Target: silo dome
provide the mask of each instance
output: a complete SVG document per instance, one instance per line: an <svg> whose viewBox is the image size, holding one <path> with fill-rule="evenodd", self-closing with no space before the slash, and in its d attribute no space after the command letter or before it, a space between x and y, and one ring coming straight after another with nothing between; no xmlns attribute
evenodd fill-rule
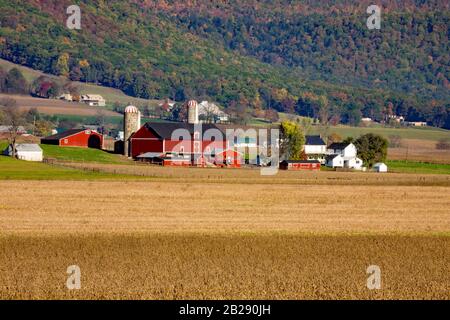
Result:
<svg viewBox="0 0 450 320"><path fill-rule="evenodd" d="M137 107L130 105L131 106L127 106L125 109L125 113L139 113L139 109Z"/></svg>
<svg viewBox="0 0 450 320"><path fill-rule="evenodd" d="M190 100L188 103L189 108L196 108L198 106L198 102L195 100Z"/></svg>

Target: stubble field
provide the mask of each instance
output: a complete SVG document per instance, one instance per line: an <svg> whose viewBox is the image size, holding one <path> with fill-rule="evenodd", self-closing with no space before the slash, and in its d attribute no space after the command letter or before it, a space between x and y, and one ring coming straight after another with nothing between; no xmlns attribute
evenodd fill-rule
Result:
<svg viewBox="0 0 450 320"><path fill-rule="evenodd" d="M253 172L239 171L219 172L174 169L169 176L156 176L144 181L0 181L0 299L255 299L448 299L450 287L450 186L446 176L436 176L436 185L431 177L418 179L413 175L398 175L398 185L394 177L370 175L371 185L365 185L362 176L345 173L322 173L315 176L308 173L283 173L271 180L245 182ZM79 265L82 274L80 290L69 291L66 287L66 268L71 265ZM382 273L382 290L369 290L366 285L368 275L365 270L371 265L380 266ZM224 182L217 181L214 174L223 174ZM294 174L304 179L294 179Z"/></svg>

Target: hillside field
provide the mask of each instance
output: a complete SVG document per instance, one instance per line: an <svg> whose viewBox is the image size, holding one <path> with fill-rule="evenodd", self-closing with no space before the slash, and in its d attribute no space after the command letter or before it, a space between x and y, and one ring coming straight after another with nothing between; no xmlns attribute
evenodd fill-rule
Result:
<svg viewBox="0 0 450 320"><path fill-rule="evenodd" d="M133 104L137 106L155 105L159 103L159 100L150 100L137 98L128 96L118 89L110 88L97 85L91 83L77 82L72 82L80 88L80 94L100 94L107 100L107 104L111 106L116 102L125 105ZM13 63L3 59L0 59L0 67L3 67L7 71L13 68L18 68L22 73L28 82L31 83L37 78L44 75L54 79L58 79L56 76L43 73L43 72ZM63 78L59 78L63 82L67 80ZM28 100L30 104L34 100ZM87 105L82 105L87 108ZM70 113L73 114L80 114L78 113Z"/></svg>

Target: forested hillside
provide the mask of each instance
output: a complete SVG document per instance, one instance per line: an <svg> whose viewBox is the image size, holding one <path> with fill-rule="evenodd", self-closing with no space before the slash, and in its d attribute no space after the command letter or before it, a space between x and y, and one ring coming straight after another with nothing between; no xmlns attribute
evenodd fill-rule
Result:
<svg viewBox="0 0 450 320"><path fill-rule="evenodd" d="M209 98L217 101L242 117L257 116L269 109L315 117L323 121L357 124L363 115L380 120L393 113L405 116L412 120L425 120L437 126L450 127L450 81L449 34L450 16L448 4L444 1L384 1L382 30L369 31L366 26L368 3L343 0L295 1L280 0L218 1L203 0L191 1L145 0L122 1L116 0L86 0L82 1L54 0L0 0L0 54L2 58L53 74L64 75L73 80L87 81L122 89L126 93L138 97L159 99L169 97L179 101L189 98ZM75 2L82 8L82 30L68 30L65 26L66 8Z"/></svg>

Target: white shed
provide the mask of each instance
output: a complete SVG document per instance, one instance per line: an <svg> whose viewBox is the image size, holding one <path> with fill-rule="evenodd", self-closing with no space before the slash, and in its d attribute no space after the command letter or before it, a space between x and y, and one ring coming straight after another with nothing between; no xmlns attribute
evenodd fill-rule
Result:
<svg viewBox="0 0 450 320"><path fill-rule="evenodd" d="M388 166L386 164L382 163L377 163L372 167L375 172L378 172L383 173L388 172Z"/></svg>
<svg viewBox="0 0 450 320"><path fill-rule="evenodd" d="M38 144L16 144L16 156L19 160L30 161L39 162L43 161L43 151ZM8 156L12 156L12 145L10 145L4 152L4 154Z"/></svg>

